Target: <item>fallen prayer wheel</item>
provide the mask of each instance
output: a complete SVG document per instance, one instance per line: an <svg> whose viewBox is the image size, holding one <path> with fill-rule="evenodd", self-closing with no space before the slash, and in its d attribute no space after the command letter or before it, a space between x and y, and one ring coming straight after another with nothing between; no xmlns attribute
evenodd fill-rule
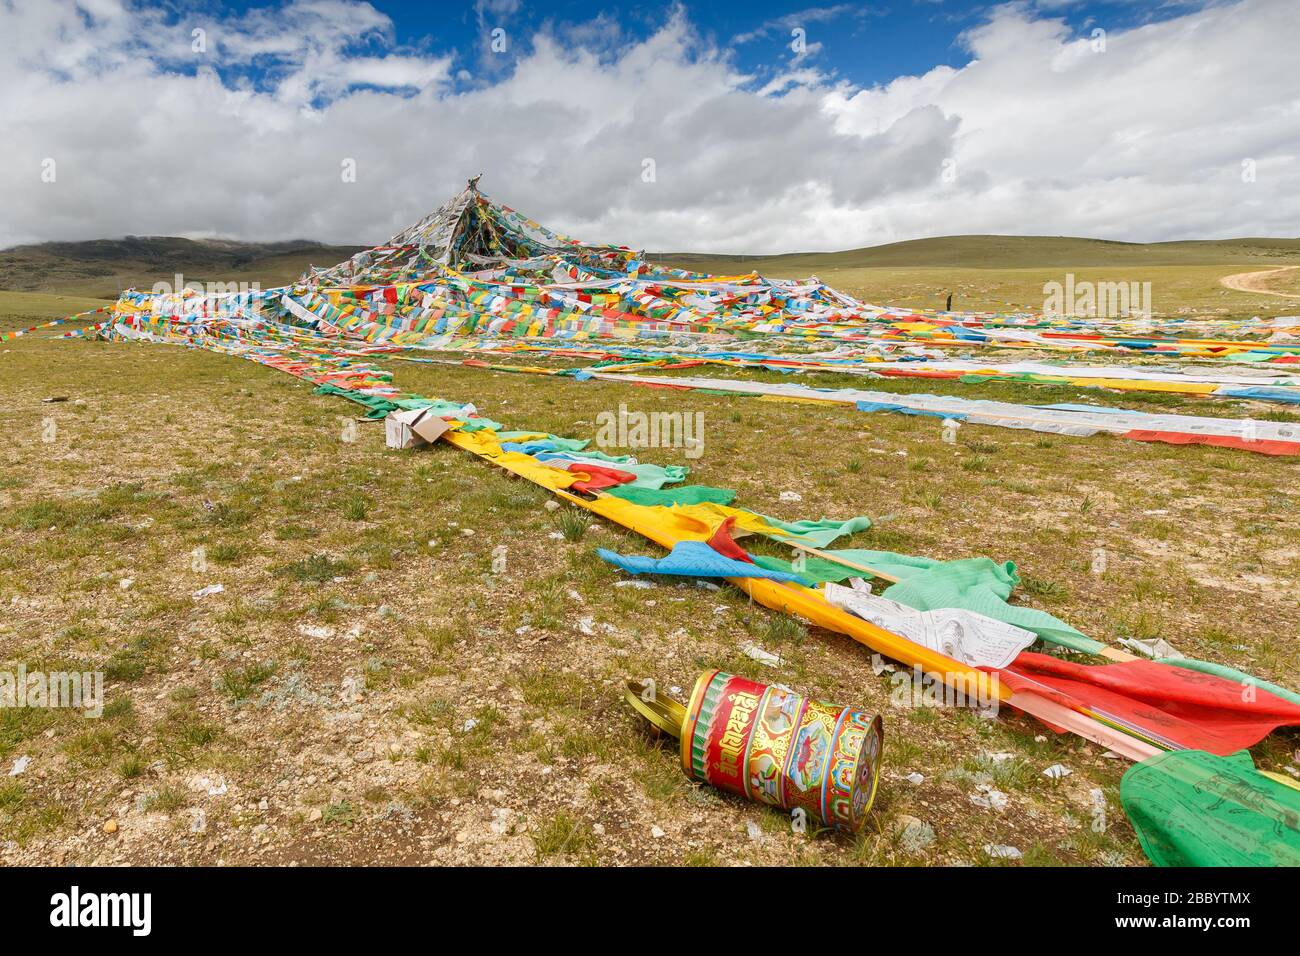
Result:
<svg viewBox="0 0 1300 956"><path fill-rule="evenodd" d="M625 698L656 727L680 739L682 767L688 777L790 811L802 811L832 827L856 832L862 826L876 794L883 743L882 720L862 711L811 701L791 690L714 670L700 676L686 707L629 681Z"/></svg>

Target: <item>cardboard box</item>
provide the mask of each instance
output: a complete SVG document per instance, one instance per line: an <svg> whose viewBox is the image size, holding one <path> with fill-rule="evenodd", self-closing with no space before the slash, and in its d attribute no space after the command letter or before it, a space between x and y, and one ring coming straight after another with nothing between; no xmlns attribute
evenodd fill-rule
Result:
<svg viewBox="0 0 1300 956"><path fill-rule="evenodd" d="M427 414L409 426L416 436L428 443L432 443L438 440L451 427L449 423L439 416L431 414Z"/></svg>
<svg viewBox="0 0 1300 956"><path fill-rule="evenodd" d="M391 412L385 419L385 437L387 447L398 449L409 449L423 446L437 440L450 426L440 417L428 409L415 409Z"/></svg>

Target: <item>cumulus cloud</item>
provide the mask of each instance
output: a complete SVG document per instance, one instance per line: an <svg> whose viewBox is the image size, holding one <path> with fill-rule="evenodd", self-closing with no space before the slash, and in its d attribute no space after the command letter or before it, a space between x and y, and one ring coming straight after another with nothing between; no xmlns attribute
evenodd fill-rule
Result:
<svg viewBox="0 0 1300 956"><path fill-rule="evenodd" d="M891 211L891 227L902 236L933 229L934 218L951 224L945 231L1047 233L1142 239L1240 235L1297 234L1300 134L1300 83L1282 51L1300 26L1300 6L1281 0L1255 0L1220 6L1124 32L1074 38L1058 21L1031 18L1018 6L1005 6L963 38L974 59L963 69L939 68L919 77L905 77L879 89L832 94L827 103L843 130L864 134L917 108L935 107L961 120L954 151L958 179L952 195L933 192L912 206ZM973 174L977 188L961 187Z"/></svg>
<svg viewBox="0 0 1300 956"><path fill-rule="evenodd" d="M975 232L1078 234L1131 240L1295 233L1300 209L1300 83L1290 65L1300 6L1287 0L1238 0L1122 32L1079 36L1036 6L1004 5L960 38L970 61L862 90L803 61L778 78L746 76L730 51L705 40L678 9L654 33L602 49L556 27L515 46L509 69L488 75L454 53L397 47L389 18L367 3L306 0L236 18L184 20L109 0L28 4L0 2L0 103L9 145L0 156L0 243L135 234L217 235L254 239L305 237L342 242L379 242L426 212L482 170L486 192L571 235L656 249L766 252L844 248L927 235ZM484 23L513 2L480 2ZM206 50L194 52L195 28L204 30ZM41 181L51 159L56 181Z"/></svg>

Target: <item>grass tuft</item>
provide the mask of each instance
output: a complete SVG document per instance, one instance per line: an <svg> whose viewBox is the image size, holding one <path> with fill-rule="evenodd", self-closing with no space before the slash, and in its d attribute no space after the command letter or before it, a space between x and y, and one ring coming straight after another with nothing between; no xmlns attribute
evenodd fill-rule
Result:
<svg viewBox="0 0 1300 956"><path fill-rule="evenodd" d="M588 516L584 513L575 509L564 509L557 513L555 520L558 529L567 541L574 542L582 540L588 529Z"/></svg>
<svg viewBox="0 0 1300 956"><path fill-rule="evenodd" d="M346 576L356 569L349 561L336 560L324 554L315 554L305 559L276 566L273 570L277 575L304 583L322 583L330 581L337 576Z"/></svg>

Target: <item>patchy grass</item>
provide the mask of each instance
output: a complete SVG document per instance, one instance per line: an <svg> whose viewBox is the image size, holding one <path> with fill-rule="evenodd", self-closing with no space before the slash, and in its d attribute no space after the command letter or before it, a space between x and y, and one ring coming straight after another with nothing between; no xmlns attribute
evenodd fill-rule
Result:
<svg viewBox="0 0 1300 956"><path fill-rule="evenodd" d="M277 664L270 662L238 667L228 668L222 672L220 683L221 689L232 702L237 702L251 698L259 686L276 674Z"/></svg>
<svg viewBox="0 0 1300 956"><path fill-rule="evenodd" d="M326 555L314 554L307 558L277 566L273 569L275 574L303 583L323 583L351 573L354 567L350 562L333 559Z"/></svg>
<svg viewBox="0 0 1300 956"><path fill-rule="evenodd" d="M581 857L587 849L590 842L590 825L562 811L546 818L540 823L534 836L534 842L539 860L564 856Z"/></svg>
<svg viewBox="0 0 1300 956"><path fill-rule="evenodd" d="M350 827L358 820L358 809L348 800L343 800L325 807L322 818L323 824L344 827Z"/></svg>
<svg viewBox="0 0 1300 956"><path fill-rule="evenodd" d="M166 786L145 795L142 802L142 812L173 813L185 807L188 802L187 793L176 786Z"/></svg>
<svg viewBox="0 0 1300 956"><path fill-rule="evenodd" d="M559 511L556 515L556 526L566 541L575 542L582 540L587 531L590 518L587 514L575 508L567 508Z"/></svg>
<svg viewBox="0 0 1300 956"><path fill-rule="evenodd" d="M384 449L381 425L360 424L356 442L340 442L338 418L353 411L268 368L190 350L27 337L7 344L0 370L0 410L8 440L0 500L0 646L5 665L102 669L109 701L102 721L49 710L0 708L0 775L21 755L32 759L23 776L0 780L1 861L48 862L50 846L66 847L69 863L300 863L979 864L988 842L1018 845L1028 865L1136 865L1144 857L1113 796L1124 764L1012 713L989 722L952 709L893 707L889 679L859 644L754 605L739 591L659 578L631 588L593 552L663 553L642 538L572 508L546 511L547 494L443 444L407 453ZM739 505L782 519L892 515L840 545L955 559L982 555L1017 563L1023 582L1013 600L1050 611L1097 640L1162 635L1189 655L1221 661L1289 686L1300 686L1296 463L1225 450L1028 434L966 424L952 446L935 421L837 408L392 362L401 388L467 402L510 426L592 438L597 414L623 403L643 411L703 411L708 438L702 459L661 448L645 460L691 466L691 482L736 489ZM672 742L654 737L620 699L625 679L651 677L680 699L713 666L885 714L885 773L869 826L858 836L792 833L785 815L687 781ZM870 388L1047 403L1081 401L1235 417L1266 417L1260 406L993 382L976 385L884 379ZM933 825L937 841L919 858L900 849L895 824L905 814ZM128 841L101 831L109 816L136 827L142 805L166 814L146 840ZM53 304L0 296L9 328L55 317ZM977 808L968 799L983 774L1009 797L1005 814ZM1263 766L1284 766L1297 738L1283 730L1254 753ZM782 666L768 669L738 652L748 642L781 654ZM1107 829L1091 831L1092 789L1106 793ZM788 382L781 374L717 368L707 374ZM825 387L863 386L856 376L805 377ZM201 430L168 409L205 408ZM1055 762L1074 772L1055 784L1041 774ZM909 291L931 277L897 277L899 292ZM202 810L207 832L192 833L187 822ZM57 423L57 441L41 440L46 418ZM503 545L508 559L494 572L493 551ZM982 755L1012 752L1005 765Z"/></svg>

